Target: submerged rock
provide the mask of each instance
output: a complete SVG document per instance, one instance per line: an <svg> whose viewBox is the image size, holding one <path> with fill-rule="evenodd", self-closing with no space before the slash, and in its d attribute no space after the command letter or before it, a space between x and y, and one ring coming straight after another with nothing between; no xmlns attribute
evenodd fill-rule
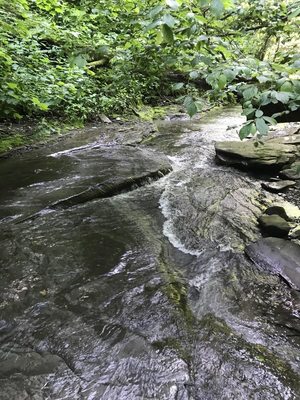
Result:
<svg viewBox="0 0 300 400"><path fill-rule="evenodd" d="M278 180L280 181L268 182L263 182L262 185L263 188L271 192L277 193L285 190L296 185L296 183L295 181L287 180Z"/></svg>
<svg viewBox="0 0 300 400"><path fill-rule="evenodd" d="M264 215L260 216L258 220L261 228L262 232L270 236L280 237L287 238L291 228L291 227L289 223L284 219L277 215L273 214L274 215Z"/></svg>
<svg viewBox="0 0 300 400"><path fill-rule="evenodd" d="M175 182L187 182L184 186L181 184L172 186L171 192L166 189L161 201L162 211L167 220L165 230L171 241L174 239L173 232L176 231L176 239L196 255L204 245L208 247L208 241L212 243L214 247L219 246L223 249L233 249L238 252L243 251L245 243L253 242L259 233L257 225L257 219L262 212L263 207L261 200L259 186L252 183L246 178L236 176L230 171L199 170L196 175L191 171L191 177L186 170L173 173L172 177Z"/></svg>
<svg viewBox="0 0 300 400"><path fill-rule="evenodd" d="M261 239L254 243L253 243L246 247L245 251L248 256L256 265L282 277L292 288L300 290L300 246L295 243L279 238L269 237Z"/></svg>

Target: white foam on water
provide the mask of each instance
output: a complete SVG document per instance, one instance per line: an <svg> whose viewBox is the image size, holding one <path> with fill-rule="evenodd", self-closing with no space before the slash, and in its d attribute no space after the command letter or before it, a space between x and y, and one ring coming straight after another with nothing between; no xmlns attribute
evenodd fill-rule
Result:
<svg viewBox="0 0 300 400"><path fill-rule="evenodd" d="M73 153L80 152L81 150L97 148L102 146L97 142L93 142L86 145L81 146L53 153L49 154L48 157L52 157L57 158L63 155L67 155Z"/></svg>
<svg viewBox="0 0 300 400"><path fill-rule="evenodd" d="M176 234L176 230L173 224L173 217L181 214L181 210L174 210L170 207L170 203L168 199L168 194L173 189L169 187L168 183L167 186L159 201L160 208L162 213L165 218L165 221L163 225L163 234L167 237L169 241L172 245L183 253L193 255L199 257L203 252L192 249L187 248L181 241ZM184 185L181 181L179 185Z"/></svg>

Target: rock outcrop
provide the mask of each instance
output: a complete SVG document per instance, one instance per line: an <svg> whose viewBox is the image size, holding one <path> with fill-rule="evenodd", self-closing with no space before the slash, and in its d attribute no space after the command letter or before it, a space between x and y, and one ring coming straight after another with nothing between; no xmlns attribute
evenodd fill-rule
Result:
<svg viewBox="0 0 300 400"><path fill-rule="evenodd" d="M216 156L218 161L225 164L251 170L259 170L262 168L266 171L278 171L289 168L300 157L300 134L293 135L274 137L266 139L263 143L254 141L253 139L246 141L224 141L215 143Z"/></svg>

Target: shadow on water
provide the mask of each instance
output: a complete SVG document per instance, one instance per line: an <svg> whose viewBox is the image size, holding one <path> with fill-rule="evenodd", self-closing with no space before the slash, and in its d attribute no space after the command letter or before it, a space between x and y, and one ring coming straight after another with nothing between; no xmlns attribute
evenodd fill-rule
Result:
<svg viewBox="0 0 300 400"><path fill-rule="evenodd" d="M242 122L238 109L219 109L198 121L158 121L158 134L147 143L136 148L122 146L86 146L90 132L81 136L84 148L69 152L64 144L62 155L49 157L53 149L43 149L31 154L1 162L1 265L0 370L1 400L22 399L183 399L211 400L220 399L296 399L300 397L299 364L299 294L290 290L277 278L257 269L243 256L242 247L258 235L254 217L260 212L260 185L241 172L215 165L213 141L236 138L236 128L226 129ZM115 175L127 177L160 165L162 154L168 155L174 171L151 184L110 198L99 199L41 215L33 221L15 224L15 218L34 212L48 204ZM76 137L76 143L68 142L69 149L81 146ZM17 167L18 172L10 182L6 179Z"/></svg>

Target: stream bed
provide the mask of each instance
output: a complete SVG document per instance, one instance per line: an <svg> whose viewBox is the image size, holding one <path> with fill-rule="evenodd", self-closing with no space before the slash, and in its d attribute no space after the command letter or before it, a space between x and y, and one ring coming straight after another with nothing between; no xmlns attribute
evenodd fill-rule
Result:
<svg viewBox="0 0 300 400"><path fill-rule="evenodd" d="M0 269L0 400L80 399L87 400L208 400L227 399L244 400L300 399L300 295L275 276L257 268L244 255L244 246L260 236L256 221L264 206L278 196L262 192L259 180L233 168L216 165L214 155L214 140L237 140L237 128L243 121L238 107L212 110L198 120L179 118L160 120L151 125L118 124L91 126L58 142L0 161ZM103 197L103 182L111 187L117 182L119 190L112 190Z"/></svg>

